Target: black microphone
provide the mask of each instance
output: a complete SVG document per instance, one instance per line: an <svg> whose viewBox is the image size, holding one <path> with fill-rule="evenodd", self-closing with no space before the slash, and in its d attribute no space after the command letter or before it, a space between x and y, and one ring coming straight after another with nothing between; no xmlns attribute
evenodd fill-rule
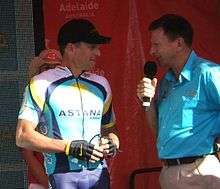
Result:
<svg viewBox="0 0 220 189"><path fill-rule="evenodd" d="M156 74L157 72L157 66L155 62L153 61L147 61L146 63L145 61L144 69L144 73L145 77L146 77L152 80ZM146 111L148 111L150 106L150 98L148 97L143 97L143 102L142 104Z"/></svg>

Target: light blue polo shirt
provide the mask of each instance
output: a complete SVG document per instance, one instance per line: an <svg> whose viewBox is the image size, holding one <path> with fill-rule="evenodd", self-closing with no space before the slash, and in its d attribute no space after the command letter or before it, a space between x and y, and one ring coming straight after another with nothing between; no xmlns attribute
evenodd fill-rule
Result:
<svg viewBox="0 0 220 189"><path fill-rule="evenodd" d="M164 159L185 157L202 155L212 153L213 151L213 144L216 136L220 136L220 66L207 60L198 57L194 51L192 51L180 75L178 80L175 79L175 75L171 70L167 72L163 79L161 80L158 92L157 106L158 110L158 119L159 129L157 141L158 154L160 159Z"/></svg>

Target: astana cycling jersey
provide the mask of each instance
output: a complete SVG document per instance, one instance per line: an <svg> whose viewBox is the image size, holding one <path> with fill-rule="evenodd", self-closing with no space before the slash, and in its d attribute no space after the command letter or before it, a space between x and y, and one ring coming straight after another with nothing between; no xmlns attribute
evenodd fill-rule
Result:
<svg viewBox="0 0 220 189"><path fill-rule="evenodd" d="M51 138L69 140L67 141L78 140L85 140L94 144L98 144L101 131L101 126L104 130L115 126L115 118L112 103L112 96L110 87L108 82L104 77L91 73L85 72L75 78L67 67L57 67L57 68L46 71L34 77L26 88L22 105L19 114L19 119L24 119L30 121L39 126L39 129L41 133ZM107 166L105 162L90 163L74 158L71 156L67 157L64 153L44 153L45 165L48 175L76 170L100 168Z"/></svg>

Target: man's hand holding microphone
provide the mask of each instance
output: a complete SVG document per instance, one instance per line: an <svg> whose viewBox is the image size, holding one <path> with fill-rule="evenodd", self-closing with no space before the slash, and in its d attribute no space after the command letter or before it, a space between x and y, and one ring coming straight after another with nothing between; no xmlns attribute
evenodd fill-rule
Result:
<svg viewBox="0 0 220 189"><path fill-rule="evenodd" d="M137 94L138 98L142 101L142 104L146 111L148 111L150 107L150 103L152 98L154 97L156 89L157 83L157 79L153 77L156 75L157 69L156 63L151 61L149 61L145 63L144 70L145 77L140 81L137 87Z"/></svg>

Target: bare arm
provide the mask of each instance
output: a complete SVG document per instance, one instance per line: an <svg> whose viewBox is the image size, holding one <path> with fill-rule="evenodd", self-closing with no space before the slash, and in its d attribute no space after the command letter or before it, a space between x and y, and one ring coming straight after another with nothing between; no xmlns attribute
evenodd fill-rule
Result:
<svg viewBox="0 0 220 189"><path fill-rule="evenodd" d="M31 173L38 182L46 188L48 188L48 178L43 167L43 166L38 160L35 156L33 152L33 151L28 150L23 148L22 150L22 154L24 159L26 162L28 166L28 168Z"/></svg>
<svg viewBox="0 0 220 189"><path fill-rule="evenodd" d="M58 153L61 152L65 152L65 148L67 143L67 141L56 139L50 138L43 135L36 131L35 132L36 125L33 123L29 121L21 119L19 119L18 122L16 133L16 145L22 148L25 148L33 151L46 152L54 152Z"/></svg>

